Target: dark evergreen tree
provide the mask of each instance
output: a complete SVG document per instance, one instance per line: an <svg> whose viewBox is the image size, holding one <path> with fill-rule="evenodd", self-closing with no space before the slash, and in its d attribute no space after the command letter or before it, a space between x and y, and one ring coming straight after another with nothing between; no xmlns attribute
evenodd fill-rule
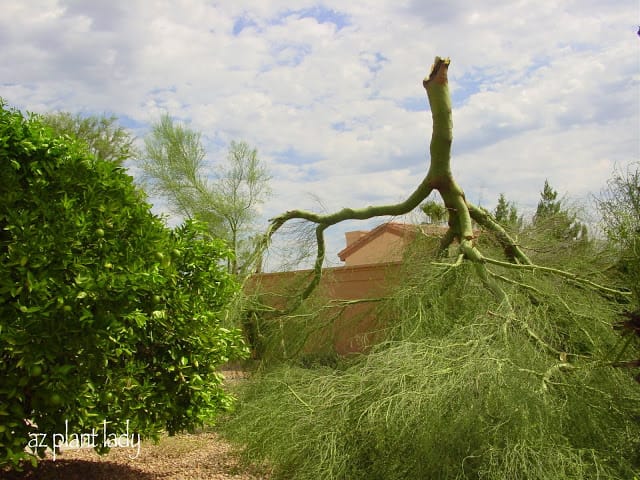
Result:
<svg viewBox="0 0 640 480"><path fill-rule="evenodd" d="M558 197L558 192L550 186L548 179L545 182L533 221L535 227L551 233L552 237L558 240L565 241L587 241L587 226L577 220L577 215L573 212L563 206L562 202Z"/></svg>
<svg viewBox="0 0 640 480"><path fill-rule="evenodd" d="M495 208L493 214L497 222L505 226L516 227L519 229L522 225L522 217L518 215L517 208L513 202L508 202L503 192L501 193L498 200L498 203Z"/></svg>
<svg viewBox="0 0 640 480"><path fill-rule="evenodd" d="M546 179L541 194L541 198L538 204L536 212L536 218L548 218L559 214L562 208L560 200L557 200L558 192L552 188Z"/></svg>

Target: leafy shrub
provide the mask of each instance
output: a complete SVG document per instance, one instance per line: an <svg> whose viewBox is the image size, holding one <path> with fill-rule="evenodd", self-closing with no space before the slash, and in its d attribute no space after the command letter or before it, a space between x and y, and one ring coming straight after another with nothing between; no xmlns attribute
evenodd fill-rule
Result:
<svg viewBox="0 0 640 480"><path fill-rule="evenodd" d="M101 447L103 420L109 433L135 432L151 437L164 428L170 433L194 427L214 411L227 407L232 399L220 387L221 379L215 370L221 363L247 353L238 330L223 328L222 312L238 287L223 267L230 250L218 240L210 238L197 223L188 223L172 232L154 215L128 175L113 163L97 159L87 152L86 146L67 137L57 137L34 116L26 118L19 112L7 109L0 100L0 464L15 466L24 458L36 459L25 452L25 446L35 446L35 437L51 448L54 434L66 431L80 433L98 432L96 446Z"/></svg>

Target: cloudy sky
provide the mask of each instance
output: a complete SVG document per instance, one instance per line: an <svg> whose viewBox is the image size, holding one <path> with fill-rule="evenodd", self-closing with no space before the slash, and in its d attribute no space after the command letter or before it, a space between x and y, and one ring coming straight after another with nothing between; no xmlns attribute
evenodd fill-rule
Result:
<svg viewBox="0 0 640 480"><path fill-rule="evenodd" d="M292 207L322 211L402 201L419 183L426 172L431 119L422 82L436 55L449 57L454 121L453 170L470 201L492 209L501 191L525 212L534 210L545 178L569 199L581 201L600 190L613 170L640 159L640 38L636 33L640 19L638 0L298 0L109 0L0 0L0 94L10 105L33 112L113 113L140 138L164 111L202 133L211 163L224 158L230 140L244 140L256 148L272 173L273 197L264 205L263 220ZM351 222L329 230L329 264L338 264L336 253L344 246L343 231L373 227L376 222Z"/></svg>

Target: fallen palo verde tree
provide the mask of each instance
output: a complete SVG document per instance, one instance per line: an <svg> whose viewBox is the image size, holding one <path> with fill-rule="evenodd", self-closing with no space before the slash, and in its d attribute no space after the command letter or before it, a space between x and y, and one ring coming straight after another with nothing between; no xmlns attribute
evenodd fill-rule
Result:
<svg viewBox="0 0 640 480"><path fill-rule="evenodd" d="M620 357L620 339L612 327L631 295L626 290L605 286L609 280L598 263L589 270L583 265L595 263L595 246L566 249L559 268L539 265L535 251L529 256L487 212L468 203L449 169L452 137L451 106L447 83L448 59L437 58L424 84L433 116L430 165L426 177L410 197L401 204L342 210L325 216L294 209L273 219L264 238L263 249L282 226L293 219L315 223L317 244L316 263L309 282L301 286L300 293L283 312L267 312L276 317L278 328L319 307L313 293L322 275L325 230L343 220L405 214L420 204L435 189L442 196L448 213L449 228L440 245L442 251L458 240L458 254L452 263L430 258L417 247L406 263L402 284L381 301L380 320L389 326L386 336L365 354L339 362L336 367L302 368L295 357L285 355L285 362L268 363L246 383L235 412L222 427L227 437L243 445L247 459L268 462L274 467L274 477L301 480L321 478L398 480L408 478L497 480L507 478L542 480L598 478L615 479L640 478L640 390L627 369L615 368L617 362L633 358L637 348ZM480 249L472 232L472 220L491 232L499 247L483 243ZM316 327L315 317L306 330L286 326L301 338Z"/></svg>
<svg viewBox="0 0 640 480"><path fill-rule="evenodd" d="M305 220L316 224L315 232L317 245L317 252L311 280L291 308L294 309L312 293L320 281L326 252L324 234L327 228L346 220L363 220L381 216L395 216L410 213L435 190L439 192L448 213L448 229L441 240L440 248L443 252L456 240L459 244L459 253L455 262L449 266L456 267L466 260L472 263L483 284L499 299L508 304L508 298L504 290L496 280L504 278L494 274L488 269L487 264L531 271L535 270L560 276L607 294L627 297L632 294L628 290L612 288L598 284L570 272L534 264L505 230L487 211L468 202L461 187L456 183L451 170L452 121L451 102L448 85L449 58L436 57L430 73L423 81L432 113L433 127L430 145L430 164L426 176L413 193L403 202L391 205L371 206L360 209L345 208L333 213L323 215L301 210L290 210L270 220L270 225L258 247L261 251L268 247L272 237L286 222L293 220ZM502 246L506 261L484 256L474 244L472 220L485 229L493 232Z"/></svg>

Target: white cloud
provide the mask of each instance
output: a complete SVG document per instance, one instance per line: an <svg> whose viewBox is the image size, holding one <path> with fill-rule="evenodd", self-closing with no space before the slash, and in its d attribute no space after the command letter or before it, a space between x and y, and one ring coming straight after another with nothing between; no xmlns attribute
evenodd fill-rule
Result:
<svg viewBox="0 0 640 480"><path fill-rule="evenodd" d="M241 138L256 146L273 171L274 198L264 209L266 217L291 208L318 208L312 198L321 198L327 209L400 201L416 187L425 172L431 123L422 82L435 55L452 56L450 75L454 107L454 170L469 199L492 207L501 191L527 209L535 204L545 177L561 192L580 199L601 188L615 163L623 165L640 157L640 86L636 9L630 2L570 1L489 1L479 5L468 0L417 1L257 0L213 4L200 0L138 0L102 2L40 0L5 4L0 21L0 96L19 108L36 111L110 112L145 126L165 111L203 132L211 160L224 156L228 141ZM331 230L330 257L342 248L342 230L357 227L351 224Z"/></svg>

